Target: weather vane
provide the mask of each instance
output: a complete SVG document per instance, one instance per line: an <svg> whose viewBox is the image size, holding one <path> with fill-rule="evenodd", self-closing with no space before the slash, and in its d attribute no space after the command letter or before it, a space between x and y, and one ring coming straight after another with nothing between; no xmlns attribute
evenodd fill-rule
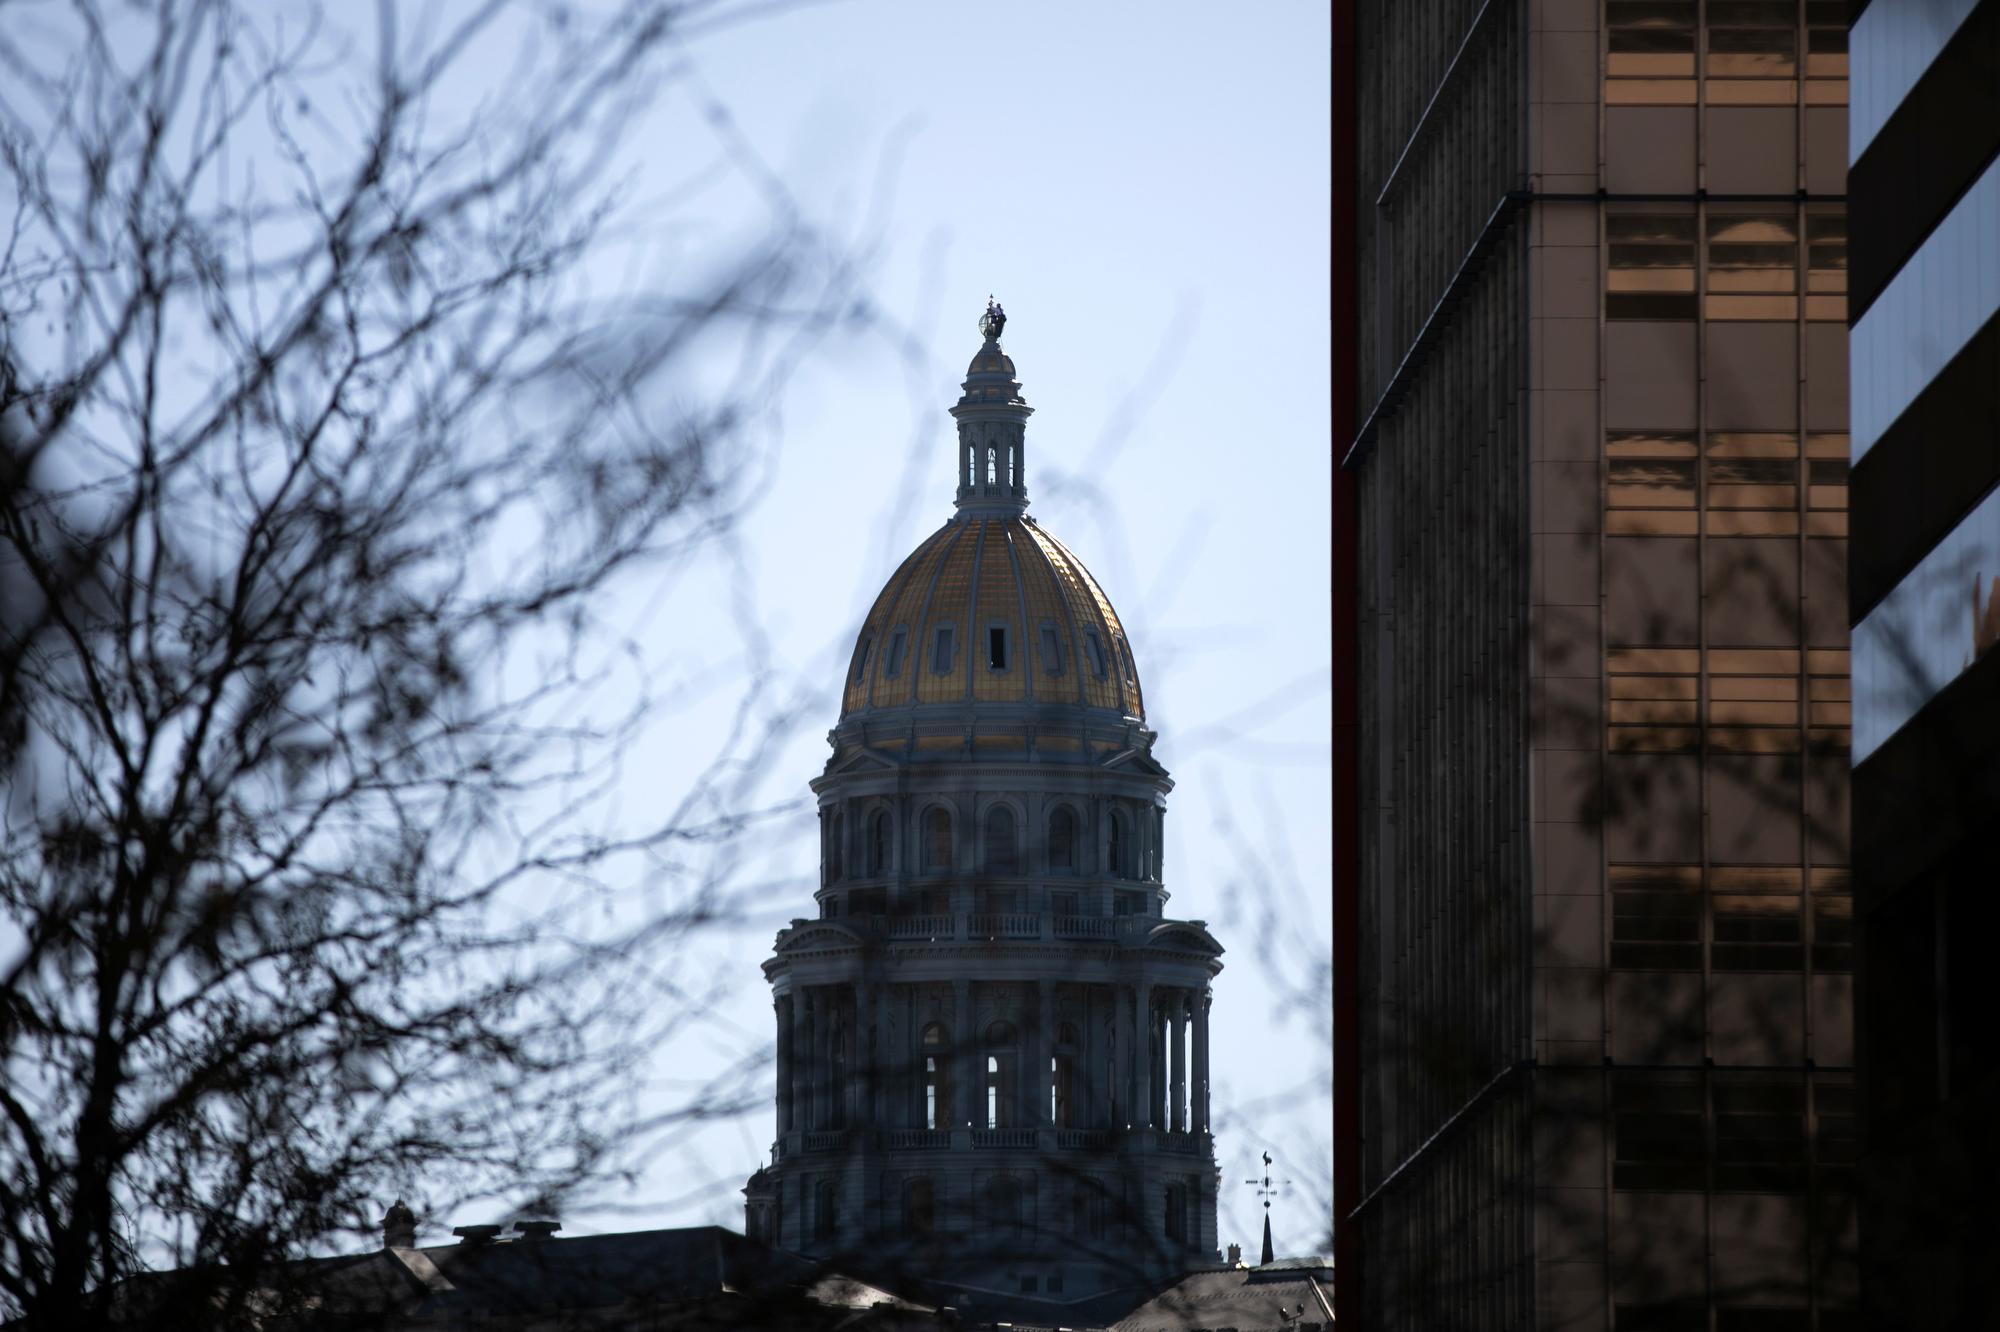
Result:
<svg viewBox="0 0 2000 1332"><path fill-rule="evenodd" d="M1271 1206L1271 1199L1279 1195L1281 1190L1292 1183L1289 1179L1273 1182L1270 1171L1274 1158L1267 1152L1262 1153L1263 1177L1247 1179L1245 1183L1256 1187L1256 1194L1261 1200L1265 1211L1261 1257L1261 1263L1270 1264L1274 1258L1269 1211Z"/></svg>
<svg viewBox="0 0 2000 1332"><path fill-rule="evenodd" d="M1007 318L1003 307L990 294L986 308L979 321L978 326L983 336L990 340L997 340L1003 331Z"/></svg>

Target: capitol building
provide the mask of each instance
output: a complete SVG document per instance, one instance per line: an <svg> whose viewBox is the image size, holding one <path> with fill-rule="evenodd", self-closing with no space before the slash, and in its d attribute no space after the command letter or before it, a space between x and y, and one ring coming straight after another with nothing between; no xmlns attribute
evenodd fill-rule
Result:
<svg viewBox="0 0 2000 1332"><path fill-rule="evenodd" d="M749 1236L844 1270L920 1282L932 1292L1047 1309L1144 1289L1217 1260L1216 1169L1209 1108L1211 987L1223 948L1200 921L1172 917L1162 855L1169 775L1157 759L1131 640L1110 600L1080 560L1028 513L1026 426L1031 413L1002 342L1005 312L990 304L957 404L956 512L894 571L858 628L825 769L811 784L818 800L822 869L812 911L780 931L764 971L773 992L777 1041L777 1139L744 1191Z"/></svg>

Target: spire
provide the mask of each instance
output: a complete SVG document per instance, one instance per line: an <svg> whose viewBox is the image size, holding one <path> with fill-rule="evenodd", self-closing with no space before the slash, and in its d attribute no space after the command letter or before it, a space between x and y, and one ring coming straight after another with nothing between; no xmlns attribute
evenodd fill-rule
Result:
<svg viewBox="0 0 2000 1332"><path fill-rule="evenodd" d="M1274 1252L1269 1212L1264 1215L1261 1257L1260 1262L1263 1266L1274 1262Z"/></svg>
<svg viewBox="0 0 2000 1332"><path fill-rule="evenodd" d="M949 410L958 423L959 447L956 504L961 516L1012 516L1025 512L1028 504L1024 473L1024 439L1026 418L1033 412L1022 397L1013 362L1001 347L1000 338L1008 320L1003 307L990 297L978 325L984 341L968 368L961 399Z"/></svg>

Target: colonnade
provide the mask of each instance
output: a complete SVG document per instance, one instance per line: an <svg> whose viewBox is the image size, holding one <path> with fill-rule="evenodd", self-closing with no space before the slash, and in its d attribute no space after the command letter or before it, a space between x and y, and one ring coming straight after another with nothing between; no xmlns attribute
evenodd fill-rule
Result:
<svg viewBox="0 0 2000 1332"><path fill-rule="evenodd" d="M1070 990L1069 1020L1059 1018L1055 980L997 982L1026 993L1008 1021L977 1030L973 980L951 980L952 1007L946 1037L926 1045L924 1023L911 1023L901 1033L901 1048L891 1051L882 1020L886 1005L912 987L865 980L799 987L776 998L779 1133L862 1127L918 1129L999 1128L1151 1129L1181 1134L1209 1133L1209 1014L1211 1001L1207 988L1161 984L1085 984Z"/></svg>

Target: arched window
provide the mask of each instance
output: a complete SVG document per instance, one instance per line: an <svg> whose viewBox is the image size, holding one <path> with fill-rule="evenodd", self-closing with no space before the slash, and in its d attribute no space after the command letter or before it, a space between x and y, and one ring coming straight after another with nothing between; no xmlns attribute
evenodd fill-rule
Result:
<svg viewBox="0 0 2000 1332"><path fill-rule="evenodd" d="M933 1022L924 1027L921 1038L924 1059L923 1106L923 1122L926 1129L936 1131L948 1128L951 1114L951 1072L948 1041L942 1024Z"/></svg>
<svg viewBox="0 0 2000 1332"><path fill-rule="evenodd" d="M1181 1183L1171 1183L1165 1187L1164 1226L1166 1237L1172 1241L1186 1243L1188 1236L1187 1226L1189 1191L1186 1185Z"/></svg>
<svg viewBox="0 0 2000 1332"><path fill-rule="evenodd" d="M986 1207L989 1223L998 1226L1012 1227L1020 1224L1020 1191L1018 1183L1010 1173L997 1173L988 1178L986 1190Z"/></svg>
<svg viewBox="0 0 2000 1332"><path fill-rule="evenodd" d="M1121 812L1114 810L1109 814L1106 844L1106 871L1112 878L1127 878L1127 859L1129 852L1129 838L1126 831L1125 818Z"/></svg>
<svg viewBox="0 0 2000 1332"><path fill-rule="evenodd" d="M988 1129L1008 1128L1014 1125L1018 1094L1016 1078L1018 1055L1016 1047L1017 1033L1012 1025L1003 1021L993 1023L986 1032L987 1057L986 1062L986 1116Z"/></svg>
<svg viewBox="0 0 2000 1332"><path fill-rule="evenodd" d="M985 821L985 862L988 873L1003 874L1017 873L1019 869L1014 812L1007 805L994 805L987 813Z"/></svg>
<svg viewBox="0 0 2000 1332"><path fill-rule="evenodd" d="M836 1232L836 1206L837 1198L835 1181L823 1179L816 1184L814 1192L814 1232L817 1239L831 1240Z"/></svg>
<svg viewBox="0 0 2000 1332"><path fill-rule="evenodd" d="M888 811L877 811L871 819L869 835L869 874L879 876L888 873L891 865L891 821Z"/></svg>
<svg viewBox="0 0 2000 1332"><path fill-rule="evenodd" d="M1065 806L1058 806L1049 817L1048 854L1049 867L1052 872L1074 872L1076 868L1076 845L1077 821L1074 812Z"/></svg>
<svg viewBox="0 0 2000 1332"><path fill-rule="evenodd" d="M934 807L925 813L923 833L923 869L929 873L948 872L952 867L952 832L950 815L944 808Z"/></svg>
<svg viewBox="0 0 2000 1332"><path fill-rule="evenodd" d="M933 1180L928 1176L917 1176L906 1181L904 1191L904 1226L906 1235L913 1238L929 1238L935 1233L935 1206Z"/></svg>
<svg viewBox="0 0 2000 1332"><path fill-rule="evenodd" d="M989 445L987 452L986 481L989 487L999 485L1000 477L1000 449L994 445Z"/></svg>

